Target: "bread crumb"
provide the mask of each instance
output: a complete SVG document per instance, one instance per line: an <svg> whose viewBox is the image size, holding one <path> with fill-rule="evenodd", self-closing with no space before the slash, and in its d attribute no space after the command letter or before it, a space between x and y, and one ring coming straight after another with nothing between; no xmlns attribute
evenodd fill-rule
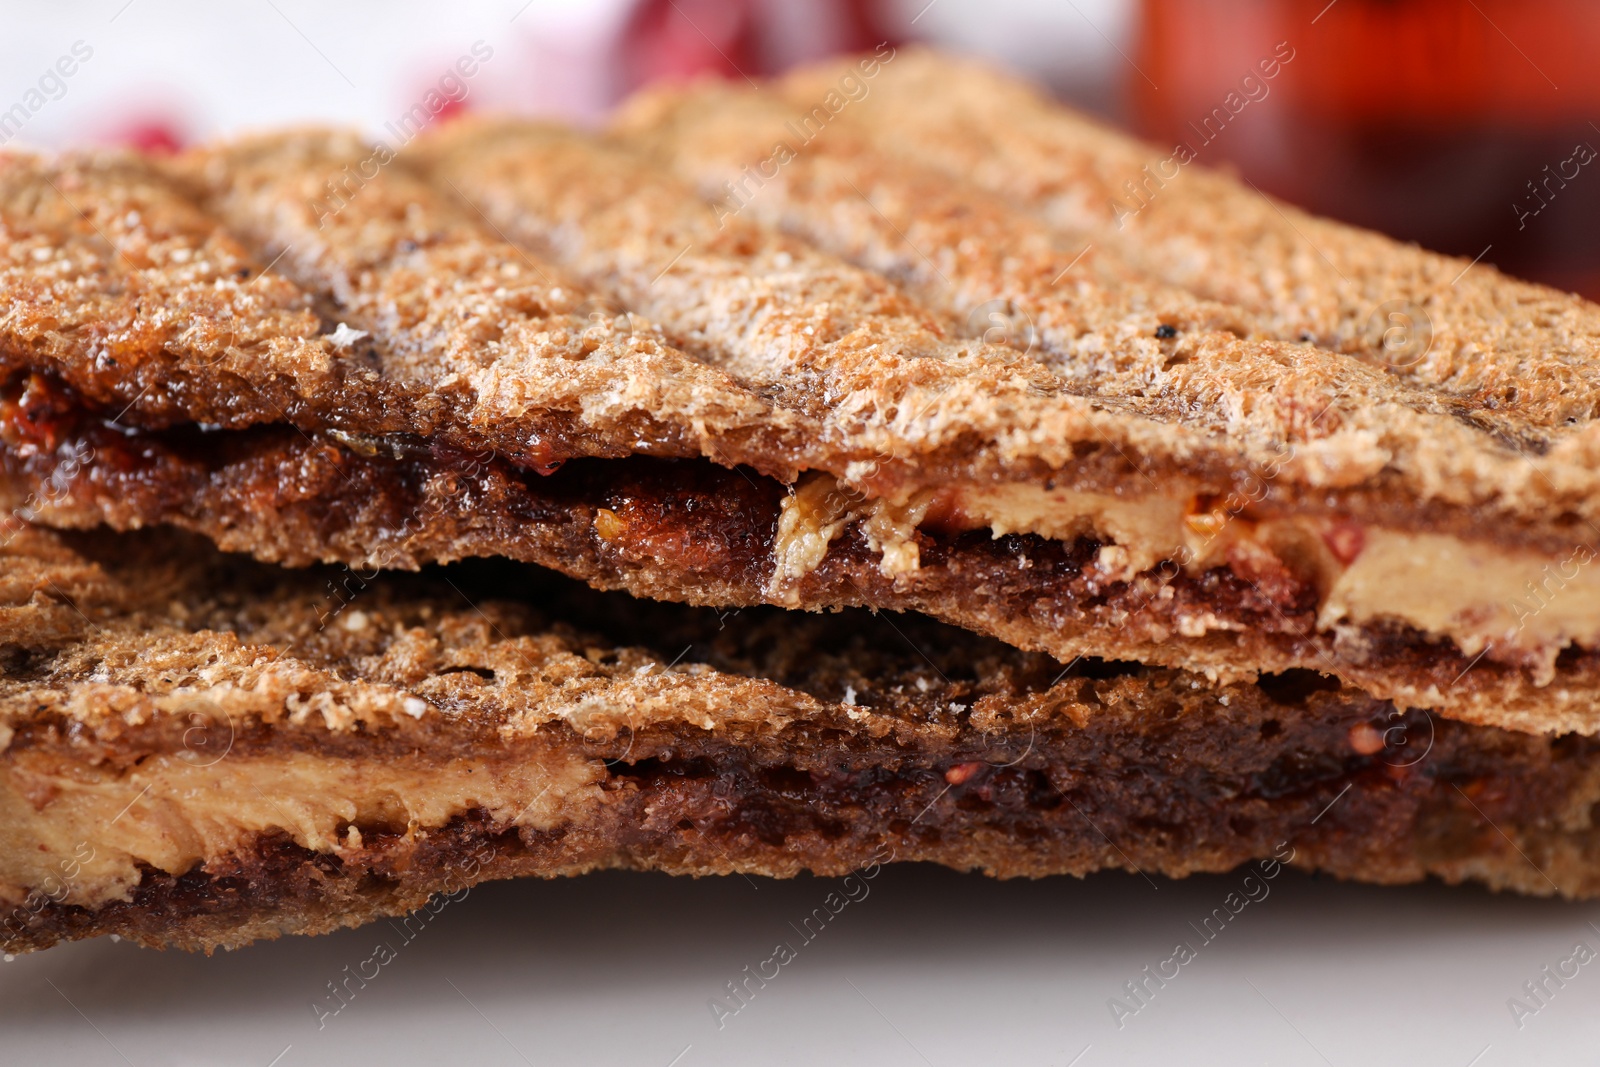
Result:
<svg viewBox="0 0 1600 1067"><path fill-rule="evenodd" d="M343 322L340 322L334 332L326 338L335 348L344 349L369 336L367 331L353 329Z"/></svg>

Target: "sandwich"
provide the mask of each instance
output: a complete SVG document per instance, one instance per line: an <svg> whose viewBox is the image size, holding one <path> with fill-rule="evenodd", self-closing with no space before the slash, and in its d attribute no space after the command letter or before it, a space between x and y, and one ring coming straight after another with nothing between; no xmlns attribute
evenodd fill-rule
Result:
<svg viewBox="0 0 1600 1067"><path fill-rule="evenodd" d="M1592 812L1600 798L1600 743L1471 725L1409 711L1310 671L1219 684L1187 671L1094 661L1058 662L915 616L717 610L640 602L503 560L362 577L332 566L290 571L227 554L178 531L59 533L11 522L0 535L0 946L13 953L108 933L153 946L209 950L402 915L491 879L628 868L687 874L872 875L887 861L926 861L1008 877L1123 869L1148 877L1228 870L1252 860L1387 884L1435 876L1538 895L1600 893Z"/></svg>
<svg viewBox="0 0 1600 1067"><path fill-rule="evenodd" d="M486 879L626 867L684 873L841 874L894 857L1018 877L1121 869L1175 876L1262 860L1387 884L1431 876L1538 894L1594 896L1600 673L1596 371L1600 307L1295 211L1238 182L1101 128L986 68L929 53L881 51L755 87L703 84L644 94L599 133L513 119L460 119L395 151L344 129L295 129L217 143L168 160L119 151L0 155L0 501L13 517L0 533L0 902L10 951L101 933L202 950L397 915Z"/></svg>

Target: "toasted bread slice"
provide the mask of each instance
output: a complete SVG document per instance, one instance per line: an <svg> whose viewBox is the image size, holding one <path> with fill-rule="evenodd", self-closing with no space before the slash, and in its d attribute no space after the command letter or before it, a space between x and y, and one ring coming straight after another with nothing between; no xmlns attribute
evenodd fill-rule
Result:
<svg viewBox="0 0 1600 1067"><path fill-rule="evenodd" d="M0 942L11 952L111 932L151 945L209 949L292 932L315 933L407 911L486 879L630 866L681 873L842 874L897 858L1024 877L1118 868L1177 876L1263 859L1389 884L1436 876L1538 894L1600 893L1598 744L1431 720L1307 672L1224 686L1181 671L1082 662L1063 672L1051 659L911 617L713 611L627 600L516 566L477 564L418 577L277 571L162 530L118 537L55 534L13 525L4 530L0 617Z"/></svg>
<svg viewBox="0 0 1600 1067"><path fill-rule="evenodd" d="M12 506L53 525L178 523L267 560L406 567L476 555L508 555L647 596L706 604L913 608L1067 662L1080 654L1185 667L1221 681L1292 669L1325 671L1400 704L1521 730L1600 732L1600 572L1593 568L1600 487L1587 408L1600 309L1475 267L1434 340L1534 404L1460 388L1461 376L1380 365L1381 343L1334 335L1369 289L1321 292L1313 315L1276 288L1231 303L1227 285L1203 291L1133 239L1087 256L1057 218L1065 191L1045 203L878 138L869 94L794 152L775 154L810 75L761 91L709 87L650 97L631 108L610 138L502 121L461 126L394 153L338 131L296 131L213 147L168 166L130 156L12 157L0 174L0 216L11 238L0 365L14 374L0 415L1 462ZM1144 151L955 63L951 75L1016 106L1033 145L1082 133L1077 159ZM1420 292L1463 264L1355 233L1349 258L1392 249ZM734 208L723 183L755 166ZM1538 313L1526 329L1503 325L1517 306ZM916 85L881 98L912 109Z"/></svg>

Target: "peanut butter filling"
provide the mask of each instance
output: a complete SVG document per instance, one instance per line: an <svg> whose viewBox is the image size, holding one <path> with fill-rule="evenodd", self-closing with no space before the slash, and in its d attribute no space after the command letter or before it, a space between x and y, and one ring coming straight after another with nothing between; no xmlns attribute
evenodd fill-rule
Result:
<svg viewBox="0 0 1600 1067"><path fill-rule="evenodd" d="M28 890L47 893L57 902L91 907L124 897L140 880L140 863L175 874L235 852L257 835L283 831L299 846L332 854L361 848L360 825L393 827L420 836L465 812L484 809L504 824L550 830L592 800L586 789L605 777L599 762L557 753L512 759L432 759L419 755L383 760L332 759L312 753L238 754L192 761L188 751L152 756L124 775L57 758L14 752L0 769L0 903L21 906Z"/></svg>
<svg viewBox="0 0 1600 1067"><path fill-rule="evenodd" d="M1060 541L1090 536L1104 543L1095 566L1107 580L1127 581L1171 560L1193 574L1250 557L1279 560L1319 590L1318 629L1397 623L1454 642L1463 654L1473 657L1491 647L1530 662L1541 685L1552 676L1555 655L1568 645L1600 645L1600 571L1589 566L1597 553L1581 542L1563 554L1519 550L1450 535L1390 530L1313 517L1251 521L1226 511L1201 509L1192 496L1125 496L1020 483L914 491L903 503L867 498L840 486L828 475L812 473L784 503L774 550L772 589L782 597L825 558L831 542L853 522L861 521L885 575L912 580L920 564L915 532L926 521L953 530L990 529L995 537L1018 532ZM1227 624L1198 621L1191 638Z"/></svg>

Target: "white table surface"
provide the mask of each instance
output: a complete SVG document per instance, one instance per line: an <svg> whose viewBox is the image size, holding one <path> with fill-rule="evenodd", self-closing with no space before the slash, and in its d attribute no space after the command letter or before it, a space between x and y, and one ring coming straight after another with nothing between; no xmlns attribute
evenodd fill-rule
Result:
<svg viewBox="0 0 1600 1067"><path fill-rule="evenodd" d="M325 937L282 940L212 957L156 952L106 940L68 945L0 965L0 1063L101 1065L520 1064L618 1064L689 1067L708 1064L1029 1064L1088 1067L1110 1064L1306 1065L1588 1063L1600 1058L1600 961L1583 968L1519 1029L1506 1001L1581 941L1600 949L1600 907L1498 896L1473 888L1360 886L1284 873L1263 901L1250 905L1119 1030L1107 1005L1146 964L1158 964L1230 892L1238 875L1170 881L1121 874L1003 883L922 866L888 867L808 945L790 928L819 905L838 880L683 879L615 872L566 881L493 883L446 907L408 943L387 923ZM720 1029L707 1003L782 940L800 945L795 958ZM367 959L384 940L394 957L320 1029L312 1002L328 996L326 983Z"/></svg>

